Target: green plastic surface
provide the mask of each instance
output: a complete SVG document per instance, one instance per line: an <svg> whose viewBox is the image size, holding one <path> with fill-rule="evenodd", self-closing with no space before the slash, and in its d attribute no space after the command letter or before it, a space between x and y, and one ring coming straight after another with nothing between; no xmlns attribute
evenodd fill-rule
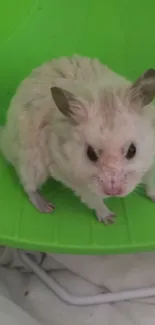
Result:
<svg viewBox="0 0 155 325"><path fill-rule="evenodd" d="M4 124L6 111L11 97L20 81L35 67L45 61L56 56L71 55L75 53L99 58L103 62L119 73L133 79L140 75L145 69L155 67L155 40L154 36L155 26L155 0L149 0L80 0L76 1L66 0L13 0L15 1L5 0L0 3L0 122ZM137 194L130 195L125 199L108 200L108 204L118 216L116 224L108 227L98 223L93 213L84 206L79 201L69 190L54 182L49 182L44 189L45 195L51 199L56 205L56 211L50 215L43 215L38 213L29 202L21 187L13 169L9 167L2 157L0 157L0 244L29 249L34 249L42 251L72 253L118 253L151 250L155 250L155 205L146 198Z"/></svg>

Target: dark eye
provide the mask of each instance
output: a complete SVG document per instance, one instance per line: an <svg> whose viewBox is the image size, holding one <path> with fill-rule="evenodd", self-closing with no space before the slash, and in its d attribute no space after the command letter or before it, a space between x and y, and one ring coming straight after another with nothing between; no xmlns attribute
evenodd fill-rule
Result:
<svg viewBox="0 0 155 325"><path fill-rule="evenodd" d="M135 156L136 152L136 146L132 143L129 148L127 152L126 157L129 161L131 159Z"/></svg>
<svg viewBox="0 0 155 325"><path fill-rule="evenodd" d="M98 157L94 149L89 145L87 148L87 155L90 161L95 162L97 162L98 158Z"/></svg>

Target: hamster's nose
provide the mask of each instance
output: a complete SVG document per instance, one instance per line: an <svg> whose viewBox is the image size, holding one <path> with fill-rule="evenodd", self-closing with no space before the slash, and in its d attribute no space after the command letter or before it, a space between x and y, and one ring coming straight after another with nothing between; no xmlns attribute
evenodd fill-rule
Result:
<svg viewBox="0 0 155 325"><path fill-rule="evenodd" d="M120 187L116 187L114 188L106 188L104 189L105 195L110 196L117 196L122 194L122 189Z"/></svg>

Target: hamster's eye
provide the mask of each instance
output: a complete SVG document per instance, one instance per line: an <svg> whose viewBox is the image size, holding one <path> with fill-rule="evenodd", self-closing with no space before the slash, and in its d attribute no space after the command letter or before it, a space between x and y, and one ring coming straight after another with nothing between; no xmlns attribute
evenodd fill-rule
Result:
<svg viewBox="0 0 155 325"><path fill-rule="evenodd" d="M126 156L127 159L129 160L133 158L134 158L134 157L136 154L136 147L132 142L130 146L128 149Z"/></svg>
<svg viewBox="0 0 155 325"><path fill-rule="evenodd" d="M97 162L98 158L97 154L93 148L93 147L89 145L87 148L87 155L90 161L95 162Z"/></svg>

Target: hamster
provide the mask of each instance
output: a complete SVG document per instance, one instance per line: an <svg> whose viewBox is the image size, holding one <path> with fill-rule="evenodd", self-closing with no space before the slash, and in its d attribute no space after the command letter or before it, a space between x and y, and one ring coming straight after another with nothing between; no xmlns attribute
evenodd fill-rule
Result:
<svg viewBox="0 0 155 325"><path fill-rule="evenodd" d="M96 212L97 219L106 224L114 222L115 214L107 208L104 202L104 198L113 196L118 197L124 197L134 190L140 182L145 181L147 194L155 201L155 187L153 183L152 172L154 167L155 149L154 108L151 103L155 95L155 70L150 69L132 83L108 68L95 59L75 55L71 57L64 57L52 60L33 70L31 75L22 82L11 102L7 114L6 125L1 129L0 138L0 146L2 154L15 168L26 193L33 204L41 213L54 211L54 205L41 195L39 190L42 184L50 177L62 182L73 190L83 203Z"/></svg>

